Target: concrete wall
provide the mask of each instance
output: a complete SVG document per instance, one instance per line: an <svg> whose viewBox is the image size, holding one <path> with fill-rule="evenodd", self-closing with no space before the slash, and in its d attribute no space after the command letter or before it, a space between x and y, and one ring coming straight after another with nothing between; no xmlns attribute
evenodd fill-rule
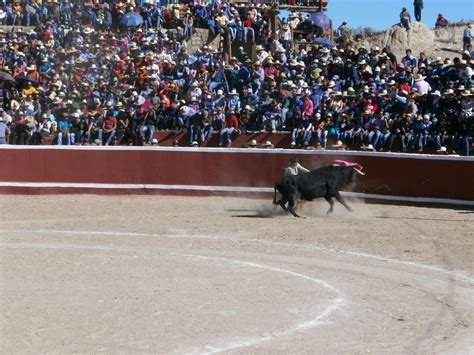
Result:
<svg viewBox="0 0 474 355"><path fill-rule="evenodd" d="M244 149L137 147L73 147L43 146L37 147L5 146L0 148L0 192L88 192L92 191L153 192L173 191L180 194L239 193L272 193L274 184L282 175L289 158L296 155L304 167L312 169L326 165L337 159L357 162L363 166L367 176L361 177L354 192L387 199L411 198L414 202L418 198L434 199L442 199L451 199L474 203L474 159L465 157L417 155L386 153L335 151L295 151L279 149Z"/></svg>

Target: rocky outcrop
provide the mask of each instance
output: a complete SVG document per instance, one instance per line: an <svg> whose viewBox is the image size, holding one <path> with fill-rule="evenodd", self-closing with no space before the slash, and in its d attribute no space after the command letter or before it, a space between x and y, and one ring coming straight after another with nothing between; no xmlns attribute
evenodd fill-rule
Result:
<svg viewBox="0 0 474 355"><path fill-rule="evenodd" d="M395 25L384 31L370 36L361 38L353 45L357 46L365 45L368 49L377 46L381 48L388 45L391 46L393 52L397 55L404 55L406 50L410 47L415 55L422 51L431 57L451 57L458 56L462 49L462 36L465 26L450 26L440 29L432 29L420 22L412 22L409 31L399 25Z"/></svg>

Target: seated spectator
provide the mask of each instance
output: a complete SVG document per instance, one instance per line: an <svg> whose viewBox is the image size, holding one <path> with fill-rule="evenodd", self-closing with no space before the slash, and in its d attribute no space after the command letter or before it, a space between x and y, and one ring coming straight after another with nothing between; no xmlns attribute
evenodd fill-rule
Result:
<svg viewBox="0 0 474 355"><path fill-rule="evenodd" d="M439 13L435 23L435 28L442 28L447 26L448 24L448 20L440 13Z"/></svg>
<svg viewBox="0 0 474 355"><path fill-rule="evenodd" d="M102 134L102 138L105 139L105 145L107 146L111 144L115 136L117 127L117 120L115 116L114 117L113 112L108 112L108 113L104 119L102 126L103 133ZM153 135L154 129L150 131L150 135ZM151 111L153 111L152 106L151 109L147 113ZM80 130L80 125L78 125L78 129Z"/></svg>
<svg viewBox="0 0 474 355"><path fill-rule="evenodd" d="M400 25L406 29L407 31L410 30L411 17L408 11L404 6L400 14Z"/></svg>
<svg viewBox="0 0 474 355"><path fill-rule="evenodd" d="M237 131L239 126L238 119L234 111L229 111L225 120L224 123L223 127L220 133L220 139L219 146L222 146L225 141L227 147L230 147L232 143L232 134Z"/></svg>
<svg viewBox="0 0 474 355"><path fill-rule="evenodd" d="M313 43L313 36L320 36L307 16L290 12L275 34L271 32L266 10L257 4L243 7L218 3L177 4L178 6L131 0L126 3L107 0L87 3L63 0L59 2L14 1L2 4L7 24L37 25L27 31L0 33L0 43L3 47L0 70L15 78L15 82L3 81L3 118L10 130L10 142L14 144L36 144L48 142L48 135L54 135L56 144L151 144L155 130L188 131L189 145L208 145L214 132L221 132L221 144L228 144L234 132L291 132L294 145L324 147L339 141L349 150L369 146L373 149L401 151L441 149L467 155L472 137L472 82L473 64L469 51L456 58L431 58L423 51L416 59L409 49L399 62L390 48L352 48L349 42L339 49L301 45L295 47L288 33L297 28L307 32L301 39ZM219 50L207 44L194 51L188 45L195 26L208 29L211 35L224 35L224 42ZM144 24L140 28L120 26L121 17L132 8L143 17ZM408 29L411 15L404 9L401 14L401 22ZM245 49L245 42L255 42L255 56ZM466 27L465 46L469 47L471 31ZM236 48L235 54L226 52L228 48Z"/></svg>
<svg viewBox="0 0 474 355"><path fill-rule="evenodd" d="M69 119L69 115L64 113L62 119L59 120L57 128L58 129L57 134L57 145L63 145L65 142L67 146L73 144L72 140L71 133L69 130L71 126L71 123Z"/></svg>
<svg viewBox="0 0 474 355"><path fill-rule="evenodd" d="M138 126L139 131L142 142L147 144L151 144L151 142L154 137L154 133L156 129L157 120L156 113L153 106L149 106L146 111L141 117L141 120ZM111 120L113 117L114 121L109 122L109 129L111 133L111 138L115 134L115 130L117 126L117 121L112 115ZM111 141L110 137L108 143Z"/></svg>

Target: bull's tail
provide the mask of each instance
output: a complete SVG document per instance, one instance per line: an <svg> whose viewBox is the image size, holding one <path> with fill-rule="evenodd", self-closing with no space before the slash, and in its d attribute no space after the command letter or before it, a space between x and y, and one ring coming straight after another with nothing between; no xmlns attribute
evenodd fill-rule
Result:
<svg viewBox="0 0 474 355"><path fill-rule="evenodd" d="M277 188L275 184L274 191L274 195L273 204L277 205L278 203L276 198L277 196Z"/></svg>

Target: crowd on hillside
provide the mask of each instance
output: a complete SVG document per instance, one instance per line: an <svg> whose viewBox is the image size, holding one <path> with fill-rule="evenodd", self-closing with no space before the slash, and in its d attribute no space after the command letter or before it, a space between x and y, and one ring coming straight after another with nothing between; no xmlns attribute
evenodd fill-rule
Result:
<svg viewBox="0 0 474 355"><path fill-rule="evenodd" d="M405 57L397 58L389 48L337 47L326 43L322 46L293 45L291 29L313 29L310 18L293 12L278 24L276 32L272 32L266 6L260 3L243 6L233 6L224 1L179 3L136 0L124 2L107 0L91 3L64 0L52 2L30 1L3 2L0 18L6 25L32 25L25 31L0 33L0 77L3 89L3 106L0 110L0 143L21 144L40 144L47 141L56 144L136 145L156 143L154 133L158 130L188 131L188 145L195 146L206 144L217 131L221 146L231 146L234 136L247 132L291 132L291 147L338 148L376 150L424 151L429 148L442 152L452 151L468 155L472 142L474 98L473 72L474 62L470 47L455 59L431 58L407 49ZM226 57L210 44L189 52L189 42L195 27L208 28L211 36L223 36L225 41L241 44L234 56ZM255 53L246 53L246 42L254 43ZM133 25L139 15L144 24Z"/></svg>

